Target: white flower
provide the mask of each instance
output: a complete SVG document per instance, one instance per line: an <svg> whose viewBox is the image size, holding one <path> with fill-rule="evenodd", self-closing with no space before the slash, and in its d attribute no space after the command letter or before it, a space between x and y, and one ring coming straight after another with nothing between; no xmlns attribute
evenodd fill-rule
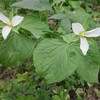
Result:
<svg viewBox="0 0 100 100"><path fill-rule="evenodd" d="M3 27L2 31L2 35L4 39L6 39L10 32L12 27L14 27L21 23L21 21L22 21L24 17L18 16L14 16L11 21L4 15L1 13L0 14L0 20L6 24L8 24L4 27Z"/></svg>
<svg viewBox="0 0 100 100"><path fill-rule="evenodd" d="M73 30L75 34L80 36L80 48L82 51L84 55L86 55L89 48L89 45L87 40L86 37L96 37L100 36L100 27L92 30L90 31L86 31L86 33L83 27L80 23L72 23L72 30Z"/></svg>

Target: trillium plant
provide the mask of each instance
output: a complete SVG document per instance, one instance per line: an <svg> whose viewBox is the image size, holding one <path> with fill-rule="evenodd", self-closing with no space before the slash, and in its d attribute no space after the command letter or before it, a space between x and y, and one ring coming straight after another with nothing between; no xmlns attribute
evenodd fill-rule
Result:
<svg viewBox="0 0 100 100"><path fill-rule="evenodd" d="M4 15L0 12L0 21L4 22L6 25L7 26L3 27L2 31L2 35L4 39L6 39L10 32L12 28L16 26L21 23L24 17L22 17L17 15L12 18L12 20L11 20Z"/></svg>
<svg viewBox="0 0 100 100"><path fill-rule="evenodd" d="M58 26L60 27L64 27L63 30L50 30L50 26L45 23L46 21L42 22L39 16L38 18L38 14L34 15L29 14L24 15L24 17L16 15L11 20L1 13L0 14L0 21L1 21L7 25L2 28L1 26L1 33L4 39L5 40L0 39L0 55L4 55L0 57L0 63L6 66L18 66L22 64L27 58L32 56L33 54L33 59L34 63L33 63L37 73L43 77L46 82L50 84L50 83L59 82L65 79L71 75L76 71L80 76L80 77L89 82L98 82L98 75L100 64L100 54L99 49L95 42L96 41L90 40L87 39L91 37L96 37L100 36L100 27L94 29L89 31L86 31L80 23L74 23L70 24L71 23L70 18L66 20L66 16L62 15L64 18L61 23L62 26ZM69 24L69 29L68 26L66 21L70 22ZM11 33L8 39L7 38L10 32L11 32ZM80 42L78 43L77 39L80 39ZM93 79L90 78L93 73ZM88 56L83 56L87 54L88 51ZM73 31L74 34L69 33ZM38 40L40 42L34 41L38 39ZM62 38L57 38L58 37L58 35ZM16 28L14 28L18 25L20 25ZM20 34L16 34L17 31ZM22 25L20 23L23 21ZM81 54L80 50L81 51L83 52ZM58 14L56 17L58 18ZM72 27L72 31L71 28L71 26ZM57 35L57 37L56 37L56 33ZM60 34L57 33L62 33ZM46 35L49 34L51 35ZM79 47L80 44L80 49ZM12 32L11 31L12 28Z"/></svg>
<svg viewBox="0 0 100 100"><path fill-rule="evenodd" d="M72 29L75 34L80 36L80 49L81 49L83 54L86 55L89 48L89 44L86 38L87 37L96 37L100 36L100 28L97 28L89 31L85 31L83 27L80 23L72 23Z"/></svg>

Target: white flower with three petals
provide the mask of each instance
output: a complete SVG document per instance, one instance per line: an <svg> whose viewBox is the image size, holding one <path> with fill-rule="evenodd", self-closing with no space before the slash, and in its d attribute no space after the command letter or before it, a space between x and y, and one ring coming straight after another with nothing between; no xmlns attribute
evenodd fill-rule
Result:
<svg viewBox="0 0 100 100"><path fill-rule="evenodd" d="M10 19L6 17L6 16L1 13L0 14L0 21L5 22L3 23L8 24L4 27L3 27L2 31L2 35L4 39L6 39L10 32L12 28L13 27L14 27L21 23L24 17L19 16L17 15L13 17L11 21L10 20Z"/></svg>
<svg viewBox="0 0 100 100"><path fill-rule="evenodd" d="M72 23L72 29L75 34L80 36L80 48L83 54L86 55L89 48L89 44L86 38L87 37L96 37L100 36L100 27L89 31L85 31L83 27L80 23Z"/></svg>

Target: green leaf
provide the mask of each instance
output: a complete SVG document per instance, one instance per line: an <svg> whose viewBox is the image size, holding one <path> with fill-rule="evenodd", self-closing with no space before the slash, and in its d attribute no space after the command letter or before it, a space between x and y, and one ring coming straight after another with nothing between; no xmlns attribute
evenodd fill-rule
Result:
<svg viewBox="0 0 100 100"><path fill-rule="evenodd" d="M76 59L77 57L77 53L78 53L75 47L76 46L78 46L74 43L68 44L67 42L61 41L58 39L46 39L42 41L36 48L34 52L34 62L36 69L36 70L39 75L44 77L47 83L52 83L61 81L66 78L74 72L78 66L78 60Z"/></svg>
<svg viewBox="0 0 100 100"><path fill-rule="evenodd" d="M45 32L43 32L49 30L48 26L43 22L42 22L38 16L38 15L33 16L35 15L27 15L29 16L25 16L23 21L20 25L19 27L21 27L26 30L30 31L34 36L36 38L40 38L41 36L45 34Z"/></svg>
<svg viewBox="0 0 100 100"><path fill-rule="evenodd" d="M52 11L52 8L48 1L49 0L22 0L22 1L14 3L12 6L18 7L22 8L35 10L44 11L45 10Z"/></svg>
<svg viewBox="0 0 100 100"><path fill-rule="evenodd" d="M17 34L13 32L12 31L6 40L2 40L1 38L0 43L0 55L1 55L0 59L0 63L6 66L18 66L20 64L26 59L32 55L34 48L34 43L31 39L20 34Z"/></svg>
<svg viewBox="0 0 100 100"><path fill-rule="evenodd" d="M0 83L0 88L4 91L10 91L10 90L12 86L12 84L10 80L8 79L6 80L1 80Z"/></svg>
<svg viewBox="0 0 100 100"><path fill-rule="evenodd" d="M55 14L48 18L51 19L62 19L67 17L66 14L58 13L59 14Z"/></svg>
<svg viewBox="0 0 100 100"><path fill-rule="evenodd" d="M80 1L69 1L69 4L74 8L80 8L80 6L82 2Z"/></svg>
<svg viewBox="0 0 100 100"><path fill-rule="evenodd" d="M83 21L85 21L90 17L91 17L88 13L84 12L86 11L80 7L81 8L74 9L74 11L70 11L71 8L69 8L71 7L67 8L66 13L70 19L74 22L78 22L82 24L85 22Z"/></svg>
<svg viewBox="0 0 100 100"><path fill-rule="evenodd" d="M52 83L61 81L68 77L70 75L77 69L77 72L83 80L86 80L88 82L98 82L98 74L100 66L100 62L99 57L100 59L100 53L98 48L94 41L90 39L89 41L90 47L90 48L87 55L85 56L84 56L79 47L79 42L77 37L71 34L68 35L64 36L62 36L63 40L55 39L46 39L39 43L34 52L34 62L36 69L37 73L45 79L47 83Z"/></svg>
<svg viewBox="0 0 100 100"><path fill-rule="evenodd" d="M69 19L66 14L64 14L58 13L60 14L55 14L48 19L56 19L61 20L61 25L65 32L70 33L71 31L71 23Z"/></svg>
<svg viewBox="0 0 100 100"><path fill-rule="evenodd" d="M83 26L85 30L88 30L89 29L90 21L92 19L88 18L84 21Z"/></svg>
<svg viewBox="0 0 100 100"><path fill-rule="evenodd" d="M23 74L18 73L16 76L17 76L17 80L18 82L25 81L28 77L28 73L26 72Z"/></svg>
<svg viewBox="0 0 100 100"><path fill-rule="evenodd" d="M67 34L69 35L65 35L61 36L65 42L69 43L67 44L73 43L79 40L79 37L74 34Z"/></svg>
<svg viewBox="0 0 100 100"><path fill-rule="evenodd" d="M98 76L100 65L100 59L99 61L100 57L100 54L99 49L97 45L94 41L89 41L90 46L87 56L84 56L84 59L83 57L79 59L81 59L80 64L80 65L77 70L77 72L81 77L82 79L86 80L86 81L91 83L94 82L98 82Z"/></svg>
<svg viewBox="0 0 100 100"><path fill-rule="evenodd" d="M100 53L99 48L96 42L97 41L95 41L92 39L88 39L89 45L90 45L89 49L88 54L91 58L90 61L92 59L91 63L92 62L95 63L97 66L98 67L100 68L100 59L99 61L100 57Z"/></svg>
<svg viewBox="0 0 100 100"><path fill-rule="evenodd" d="M20 95L22 96L18 96L16 100L37 100L33 97L35 96L30 95L24 96Z"/></svg>
<svg viewBox="0 0 100 100"><path fill-rule="evenodd" d="M80 67L78 67L77 72L83 80L84 80L90 83L97 82L98 82L98 78L99 68L98 69L96 65L87 65L83 63L82 62Z"/></svg>
<svg viewBox="0 0 100 100"><path fill-rule="evenodd" d="M55 95L51 98L53 98L53 100L61 100L59 96L57 95Z"/></svg>
<svg viewBox="0 0 100 100"><path fill-rule="evenodd" d="M68 17L65 18L61 20L61 25L66 32L69 33L71 32L71 23L69 19L68 18Z"/></svg>

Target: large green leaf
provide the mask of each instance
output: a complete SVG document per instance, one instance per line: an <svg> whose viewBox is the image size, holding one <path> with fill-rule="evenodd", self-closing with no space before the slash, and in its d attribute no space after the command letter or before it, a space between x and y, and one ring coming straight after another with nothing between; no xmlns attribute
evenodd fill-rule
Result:
<svg viewBox="0 0 100 100"><path fill-rule="evenodd" d="M99 49L98 49L96 44L92 41L92 42L88 44L90 44L90 48L87 55L85 57L82 53L79 47L78 37L77 39L76 36L75 36L71 34L71 35L62 36L63 40L55 39L46 39L39 43L34 52L34 62L36 69L37 73L41 76L45 78L46 82L49 83L58 82L66 78L70 75L77 69L77 73L81 76L80 77L89 82L98 82L98 73L100 66L100 62L99 60L100 56ZM91 78L92 76L92 80Z"/></svg>
<svg viewBox="0 0 100 100"><path fill-rule="evenodd" d="M25 16L23 21L20 25L19 27L21 27L26 30L30 31L34 36L36 38L38 38L45 34L45 32L43 32L49 30L48 26L43 22L42 22L38 16L39 15L28 15L26 16Z"/></svg>
<svg viewBox="0 0 100 100"><path fill-rule="evenodd" d="M11 32L8 38L5 40L0 39L0 63L6 66L18 66L20 64L26 59L31 56L32 56L33 51L34 47L34 42L29 38L22 35Z"/></svg>
<svg viewBox="0 0 100 100"><path fill-rule="evenodd" d="M74 47L75 43L69 44L67 42L61 41L57 39L46 39L42 41L37 47L34 52L34 62L36 69L37 73L44 77L45 77L46 82L49 83L58 82L66 78L74 72L78 66L78 60L76 59L77 55L77 52Z"/></svg>
<svg viewBox="0 0 100 100"><path fill-rule="evenodd" d="M94 82L98 82L98 78L99 68L98 69L95 63L93 66L93 63L89 65L90 64L85 65L87 64L81 61L79 68L78 66L77 72L83 80L84 80L91 83Z"/></svg>
<svg viewBox="0 0 100 100"><path fill-rule="evenodd" d="M48 1L49 0L22 0L22 1L14 3L12 6L14 6L22 8L35 10L44 11L45 10L52 11L52 8Z"/></svg>
<svg viewBox="0 0 100 100"><path fill-rule="evenodd" d="M100 54L97 44L93 41L89 41L90 47L88 53L86 57L83 57L78 60L80 60L80 64L77 70L77 73L85 80L89 82L98 82L98 76L100 65Z"/></svg>

